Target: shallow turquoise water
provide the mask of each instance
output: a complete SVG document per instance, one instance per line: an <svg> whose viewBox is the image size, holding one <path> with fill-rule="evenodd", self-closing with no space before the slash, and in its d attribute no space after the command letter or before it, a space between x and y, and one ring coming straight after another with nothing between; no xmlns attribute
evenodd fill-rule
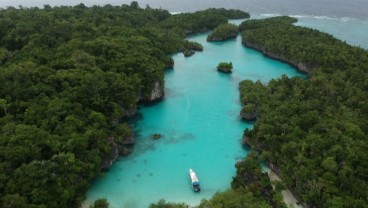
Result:
<svg viewBox="0 0 368 208"><path fill-rule="evenodd" d="M87 195L87 203L98 198L104 197L108 199L112 207L125 207L134 208L146 207L151 203L163 198L169 201L184 202L194 205L199 203L202 198L209 198L216 192L228 189L236 170L234 166L236 161L245 157L247 153L241 146L241 139L243 130L252 124L241 121L239 114L241 107L239 100L238 83L244 79L260 80L266 82L283 74L290 76L303 76L288 65L264 57L261 53L245 48L241 44L240 37L236 40L219 43L206 43L206 33L189 38L203 44L205 51L197 53L191 57L185 58L181 53L173 56L175 63L174 70L168 70L165 77L166 95L164 101L152 106L141 106L139 110L140 118L134 122L135 130L137 136L134 151L131 155L119 159L106 174L95 180ZM192 168L197 172L202 188L201 193L194 193L191 188L188 176L188 168ZM222 74L216 71L216 65L222 61L232 61L235 71L231 74ZM159 133L163 135L163 139L155 140L151 138L153 133Z"/></svg>

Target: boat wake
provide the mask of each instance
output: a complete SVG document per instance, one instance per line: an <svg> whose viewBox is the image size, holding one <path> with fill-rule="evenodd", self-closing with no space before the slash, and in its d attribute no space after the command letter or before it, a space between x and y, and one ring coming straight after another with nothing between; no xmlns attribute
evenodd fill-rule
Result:
<svg viewBox="0 0 368 208"><path fill-rule="evenodd" d="M323 16L313 15L295 15L287 14L271 13L267 13L265 14L261 14L253 16L257 19L257 17L260 18L266 18L280 16L284 16L284 15L292 17L299 19L312 19L329 20L334 20L338 21L347 22L352 20L355 18L347 17L340 17L342 18L336 17Z"/></svg>

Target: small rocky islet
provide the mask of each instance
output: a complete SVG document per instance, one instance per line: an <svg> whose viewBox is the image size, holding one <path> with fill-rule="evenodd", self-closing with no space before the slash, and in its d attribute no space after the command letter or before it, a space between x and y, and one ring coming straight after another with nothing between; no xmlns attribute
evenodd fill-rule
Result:
<svg viewBox="0 0 368 208"><path fill-rule="evenodd" d="M228 62L222 62L218 64L217 69L220 72L230 74L228 73L232 73L232 71L233 67L232 62L226 63Z"/></svg>

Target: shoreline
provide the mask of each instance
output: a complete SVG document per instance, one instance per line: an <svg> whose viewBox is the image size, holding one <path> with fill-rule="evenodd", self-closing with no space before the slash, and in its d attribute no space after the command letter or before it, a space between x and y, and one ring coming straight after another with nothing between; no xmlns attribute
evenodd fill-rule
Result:
<svg viewBox="0 0 368 208"><path fill-rule="evenodd" d="M246 47L256 50L260 52L265 56L272 59L280 61L284 63L288 64L293 67L298 71L301 73L309 75L308 74L314 69L318 67L313 67L305 63L299 62L301 63L297 63L286 58L281 55L277 55L267 51L261 47L251 43L247 41L242 41L243 45Z"/></svg>

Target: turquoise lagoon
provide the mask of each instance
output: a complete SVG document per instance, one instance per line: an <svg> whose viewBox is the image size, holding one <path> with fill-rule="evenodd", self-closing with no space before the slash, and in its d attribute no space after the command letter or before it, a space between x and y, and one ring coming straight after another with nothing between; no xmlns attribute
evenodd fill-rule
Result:
<svg viewBox="0 0 368 208"><path fill-rule="evenodd" d="M241 145L241 140L244 129L253 127L251 123L243 122L239 116L241 105L239 99L238 84L243 79L260 80L265 83L272 79L284 75L305 77L289 65L264 57L261 53L244 47L241 43L241 38L219 43L206 43L206 34L199 34L188 39L199 42L204 46L204 52L198 52L191 57L186 58L180 53L173 56L175 63L174 69L166 71L165 80L165 99L157 104L149 106L140 106L137 118L132 122L136 136L136 143L133 153L126 157L120 157L110 170L95 180L87 194L86 205L98 198L107 198L112 208L142 208L161 199L173 202L185 202L192 205L199 204L201 199L210 197L217 192L229 189L232 178L236 174L235 163L246 156L247 152ZM193 168L198 175L201 185L201 192L194 193L190 185L188 174L189 168ZM218 63L223 61L232 62L234 67L232 74L224 74L217 72L216 67ZM156 140L151 139L154 133L162 134L163 138Z"/></svg>

